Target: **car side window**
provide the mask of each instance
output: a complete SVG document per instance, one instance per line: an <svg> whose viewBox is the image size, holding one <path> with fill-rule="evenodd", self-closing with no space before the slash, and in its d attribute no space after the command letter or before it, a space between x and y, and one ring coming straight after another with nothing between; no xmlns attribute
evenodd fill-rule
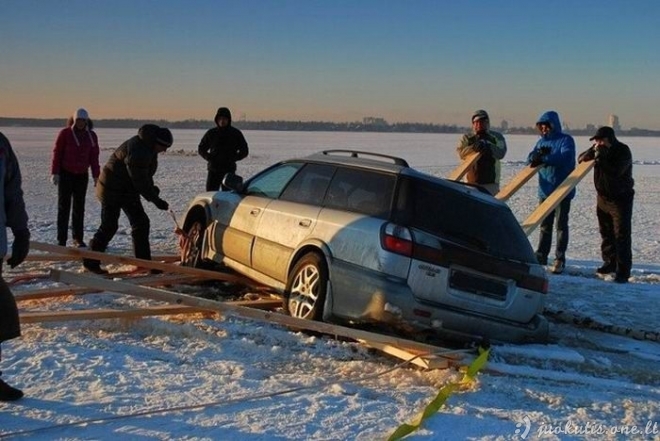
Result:
<svg viewBox="0 0 660 441"><path fill-rule="evenodd" d="M387 218L389 215L395 181L395 176L387 174L351 168L339 168L336 173L328 190L325 201L325 207L350 211L376 217Z"/></svg>
<svg viewBox="0 0 660 441"><path fill-rule="evenodd" d="M282 191L292 178L298 171L303 164L299 163L285 163L266 170L260 174L251 179L247 185L246 194L266 197L276 199L282 192Z"/></svg>
<svg viewBox="0 0 660 441"><path fill-rule="evenodd" d="M287 201L320 206L323 202L324 197L330 181L335 170L334 166L315 164L306 164L291 181L282 194L280 199Z"/></svg>

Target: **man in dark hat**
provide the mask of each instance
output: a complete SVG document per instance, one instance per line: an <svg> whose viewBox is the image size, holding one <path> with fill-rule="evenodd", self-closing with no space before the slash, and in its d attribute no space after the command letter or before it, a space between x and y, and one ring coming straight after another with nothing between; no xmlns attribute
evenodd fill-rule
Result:
<svg viewBox="0 0 660 441"><path fill-rule="evenodd" d="M506 143L502 134L490 129L489 114L484 110L476 110L472 117L472 133L467 133L462 136L458 143L457 150L459 157L463 160L470 154L474 152L480 152L481 156L466 174L466 182L476 184L482 186L493 195L499 192L500 172L501 168L500 161L505 155L507 151Z"/></svg>
<svg viewBox="0 0 660 441"><path fill-rule="evenodd" d="M152 203L161 210L169 210L169 204L160 197L160 190L154 183L153 179L158 167L158 154L166 151L173 143L173 138L169 129L152 124L145 124L139 129L138 134L121 144L109 158L101 173L96 189L96 194L101 203L101 224L90 243L91 250L104 252L118 229L118 222L121 211L125 213L130 223L135 257L150 260L151 256L149 239L150 221L142 205L140 197ZM92 259L83 259L83 265L86 270L99 274L108 273L100 265L100 261Z"/></svg>
<svg viewBox="0 0 660 441"><path fill-rule="evenodd" d="M29 240L28 219L23 196L21 175L19 165L16 157L7 138L0 132L0 256L4 256L8 248L7 237L7 228L11 228L14 238L11 256L6 263L13 269L23 262L29 251ZM20 336L21 331L18 311L14 297L2 276L2 258L0 258L0 343ZM23 397L22 391L9 385L0 378L0 402L14 401Z"/></svg>
<svg viewBox="0 0 660 441"><path fill-rule="evenodd" d="M214 119L216 127L208 130L203 137L198 147L198 152L200 156L206 160L208 164L207 169L206 191L219 191L224 175L236 172L236 162L241 160L248 156L248 145L241 131L231 125L232 119L230 109L221 106L218 110Z"/></svg>
<svg viewBox="0 0 660 441"><path fill-rule="evenodd" d="M594 136L589 139L595 144L579 155L578 162L594 160L594 182L597 195L597 215L600 234L602 239L601 252L604 264L596 270L598 274L606 274L615 273L615 283L626 283L630 276L632 264L631 239L631 227L634 193L634 181L632 175L632 155L629 147L616 139L614 130L610 127L605 126L599 128Z"/></svg>

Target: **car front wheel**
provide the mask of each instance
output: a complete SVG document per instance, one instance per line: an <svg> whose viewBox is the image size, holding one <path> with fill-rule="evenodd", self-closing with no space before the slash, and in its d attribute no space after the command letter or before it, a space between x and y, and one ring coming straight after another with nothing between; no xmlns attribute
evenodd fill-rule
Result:
<svg viewBox="0 0 660 441"><path fill-rule="evenodd" d="M187 230L181 248L181 261L182 265L196 268L200 268L203 266L201 254L203 237L205 226L200 220L195 220Z"/></svg>
<svg viewBox="0 0 660 441"><path fill-rule="evenodd" d="M322 316L325 299L328 280L328 271L324 258L315 253L310 253L305 255L294 265L287 282L284 306L286 312L293 317L312 320L320 320Z"/></svg>

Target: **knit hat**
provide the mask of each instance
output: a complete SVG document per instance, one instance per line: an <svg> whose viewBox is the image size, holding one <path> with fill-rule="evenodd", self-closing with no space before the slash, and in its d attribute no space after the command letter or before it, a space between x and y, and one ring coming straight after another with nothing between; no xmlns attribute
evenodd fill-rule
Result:
<svg viewBox="0 0 660 441"><path fill-rule="evenodd" d="M82 119L88 120L89 119L89 115L87 111L83 108L80 108L76 110L73 115L73 120Z"/></svg>
<svg viewBox="0 0 660 441"><path fill-rule="evenodd" d="M471 120L473 123L479 120L489 120L489 116L487 112L484 110L480 109L480 110L475 111L473 115Z"/></svg>
<svg viewBox="0 0 660 441"><path fill-rule="evenodd" d="M173 144L173 138L172 134L170 130L166 128L160 128L160 126L156 132L156 143L165 147L168 148Z"/></svg>
<svg viewBox="0 0 660 441"><path fill-rule="evenodd" d="M594 136L591 137L590 140L591 141L598 139L607 139L611 141L613 141L615 138L614 130L611 127L605 126L598 128Z"/></svg>

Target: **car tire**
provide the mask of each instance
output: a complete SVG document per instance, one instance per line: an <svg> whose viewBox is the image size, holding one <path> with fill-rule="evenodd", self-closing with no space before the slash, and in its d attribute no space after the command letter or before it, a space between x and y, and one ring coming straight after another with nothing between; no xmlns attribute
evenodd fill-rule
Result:
<svg viewBox="0 0 660 441"><path fill-rule="evenodd" d="M185 231L186 237L181 248L181 265L196 268L201 268L205 267L201 254L203 238L206 226L200 219L195 219Z"/></svg>
<svg viewBox="0 0 660 441"><path fill-rule="evenodd" d="M321 320L325 301L328 279L328 271L326 263L322 256L316 253L308 253L303 256L294 266L290 273L288 278L284 296L284 311L293 317L311 320Z"/></svg>

